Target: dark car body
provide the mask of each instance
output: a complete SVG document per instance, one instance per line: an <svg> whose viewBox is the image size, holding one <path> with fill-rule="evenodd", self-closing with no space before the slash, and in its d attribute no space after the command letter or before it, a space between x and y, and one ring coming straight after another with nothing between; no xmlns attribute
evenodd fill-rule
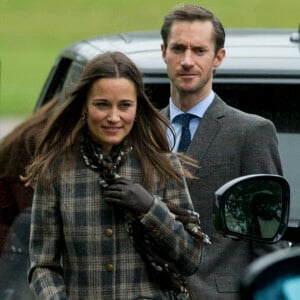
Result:
<svg viewBox="0 0 300 300"><path fill-rule="evenodd" d="M216 72L213 89L225 102L244 111L260 115L272 120L278 131L279 146L285 177L289 182L291 189L291 203L289 225L285 238L294 242L299 242L300 236L300 114L300 35L296 30L240 29L231 29L226 31L226 42L225 46L227 54L225 60ZM77 81L86 63L97 54L107 51L121 51L130 57L137 65L142 72L147 91L154 105L160 109L167 105L169 98L169 82L167 76L165 64L162 59L160 50L161 38L158 32L132 32L91 38L80 41L66 48L60 53L46 82L39 98L36 109L59 93L62 102L65 97L65 90L71 85Z"/></svg>

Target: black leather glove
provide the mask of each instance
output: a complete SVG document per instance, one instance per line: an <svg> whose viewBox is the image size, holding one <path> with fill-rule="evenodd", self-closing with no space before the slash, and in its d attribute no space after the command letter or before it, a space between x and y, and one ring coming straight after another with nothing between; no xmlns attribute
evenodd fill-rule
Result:
<svg viewBox="0 0 300 300"><path fill-rule="evenodd" d="M147 213L154 201L153 197L139 184L135 183L125 179L118 179L112 184L105 188L103 193L106 201L111 204L120 206L133 211L134 212L139 214L142 213Z"/></svg>

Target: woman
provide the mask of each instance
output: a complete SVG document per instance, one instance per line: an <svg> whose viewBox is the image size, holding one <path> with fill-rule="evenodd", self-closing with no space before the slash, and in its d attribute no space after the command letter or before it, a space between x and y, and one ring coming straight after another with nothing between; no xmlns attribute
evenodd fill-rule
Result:
<svg viewBox="0 0 300 300"><path fill-rule="evenodd" d="M28 277L32 288L40 299L190 299L183 275L191 275L196 271L200 260L204 235L199 226L198 216L192 212L193 207L186 187L181 166L177 158L170 152L164 129L168 123L151 104L145 95L141 74L133 63L124 55L118 52L100 54L88 63L79 82L65 102L49 122L37 145L36 158L28 169L27 184L36 184L32 210L32 219L30 249L31 265Z"/></svg>
<svg viewBox="0 0 300 300"><path fill-rule="evenodd" d="M57 102L56 97L54 99L48 102L27 119L20 124L1 140L0 149L0 255L1 255L7 236L12 225L16 218L26 207L31 206L33 191L32 187L25 187L24 182L22 182L21 178L25 173L25 169L33 157L36 140L40 132L45 125L50 112Z"/></svg>

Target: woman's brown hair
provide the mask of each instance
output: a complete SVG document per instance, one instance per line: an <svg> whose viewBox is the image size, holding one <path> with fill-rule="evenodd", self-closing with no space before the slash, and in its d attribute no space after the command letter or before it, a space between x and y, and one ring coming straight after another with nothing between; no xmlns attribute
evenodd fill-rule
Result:
<svg viewBox="0 0 300 300"><path fill-rule="evenodd" d="M28 118L16 127L1 140L0 149L0 178L14 178L19 179L20 175L24 175L26 166L32 160L35 150L35 146L39 135L41 131L46 124L50 112L57 103L57 99L53 98L36 111Z"/></svg>
<svg viewBox="0 0 300 300"><path fill-rule="evenodd" d="M56 160L62 157L67 158L72 160L80 142L83 138L85 121L82 117L83 108L86 102L87 95L93 83L97 80L103 78L125 78L133 82L136 90L137 98L137 107L136 120L132 129L128 137L129 142L133 147L133 151L140 163L142 171L141 183L148 189L152 184L152 176L154 169L159 174L160 178L161 187L165 186L169 177L174 178L178 183L182 183L181 179L182 171L172 165L166 154L170 152L165 130L167 126L172 130L169 122L152 104L146 95L142 78L142 75L134 63L125 55L120 52L107 52L97 56L86 65L81 78L65 101L56 112L49 121L47 126L41 135L36 150L36 156L34 162L29 166L26 179L28 184L33 184L37 176L44 181L50 180L55 176L55 172L50 175L48 171ZM64 167L68 165L64 161Z"/></svg>

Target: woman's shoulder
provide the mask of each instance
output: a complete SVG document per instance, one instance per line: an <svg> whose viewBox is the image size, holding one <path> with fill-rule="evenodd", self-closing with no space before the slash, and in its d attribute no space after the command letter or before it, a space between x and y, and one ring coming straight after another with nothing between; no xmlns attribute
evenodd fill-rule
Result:
<svg viewBox="0 0 300 300"><path fill-rule="evenodd" d="M78 154L76 153L70 157L66 157L66 156L56 158L51 165L51 169L49 171L50 173L55 174L55 178L59 180L66 181L78 180L76 179L79 178L84 178L96 172L87 167L85 164L83 158Z"/></svg>

